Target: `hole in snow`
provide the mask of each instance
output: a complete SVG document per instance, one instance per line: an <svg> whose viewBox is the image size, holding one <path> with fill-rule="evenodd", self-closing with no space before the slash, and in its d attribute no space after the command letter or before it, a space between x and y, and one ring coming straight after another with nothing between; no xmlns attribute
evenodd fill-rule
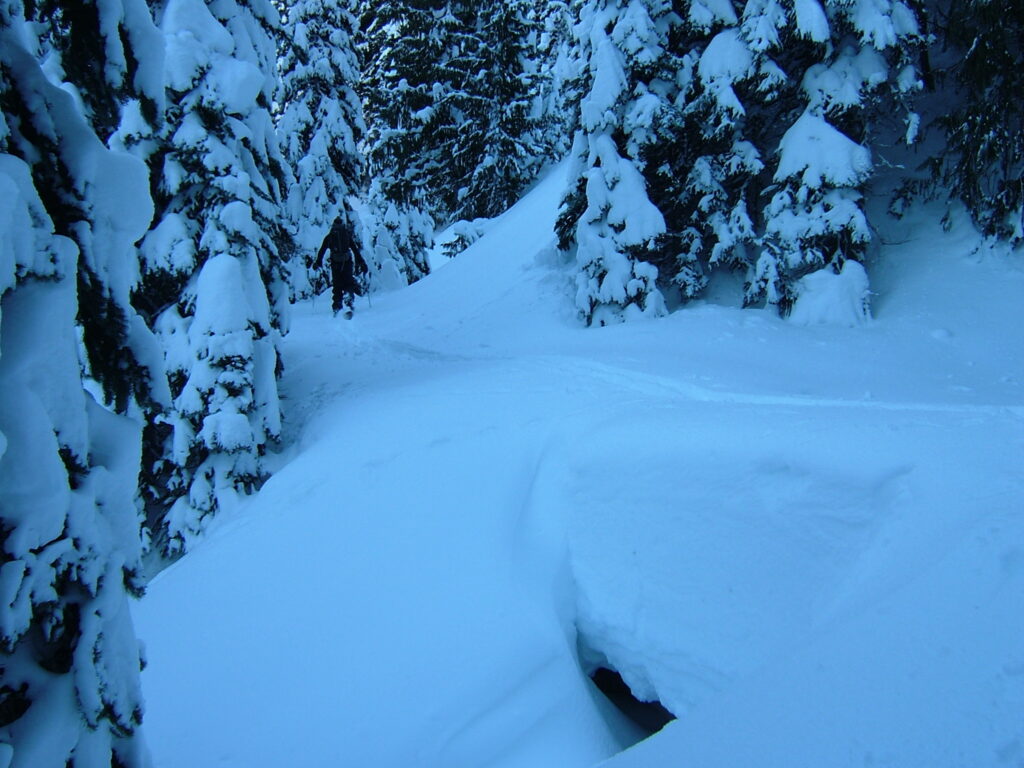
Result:
<svg viewBox="0 0 1024 768"><path fill-rule="evenodd" d="M643 731L646 736L652 735L676 718L660 701L642 701L637 698L619 673L613 669L602 666L596 668L590 676L595 685L616 708Z"/></svg>
<svg viewBox="0 0 1024 768"><path fill-rule="evenodd" d="M603 637L588 636L577 627L576 643L577 657L582 671L589 677L591 693L612 735L618 739L624 750L652 736L677 717L656 698L657 693L653 685L643 679L638 683L643 687L638 698L616 666L631 663L621 658L615 665L601 649ZM641 665L633 672L644 678Z"/></svg>

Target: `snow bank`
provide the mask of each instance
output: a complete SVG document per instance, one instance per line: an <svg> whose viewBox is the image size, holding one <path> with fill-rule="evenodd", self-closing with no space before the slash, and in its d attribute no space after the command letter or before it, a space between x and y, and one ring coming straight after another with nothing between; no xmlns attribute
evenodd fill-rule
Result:
<svg viewBox="0 0 1024 768"><path fill-rule="evenodd" d="M825 324L853 326L862 324L870 320L868 276L863 266L856 261L847 261L838 275L830 267L810 273L800 280L797 287L797 299L789 318L791 322L803 325Z"/></svg>
<svg viewBox="0 0 1024 768"><path fill-rule="evenodd" d="M889 524L888 537L874 540L846 582L844 600L776 659L665 730L654 739L605 764L617 768L630 766L752 764L769 767L798 765L861 766L867 764L949 766L998 766L1019 759L1024 656L1019 639L1024 633L1024 572L1020 543L1024 540L1019 485L980 490L961 473L951 485L935 476L928 496L940 518L934 522L925 506L909 520ZM954 523L945 516L955 507L967 513ZM973 445L982 446L993 437L977 431ZM743 738L736 738L734 723L743 723ZM987 471L972 461L972 471ZM1011 423L1005 429L1018 432L1020 427ZM933 467L936 475L950 465ZM977 457L990 451L972 451Z"/></svg>

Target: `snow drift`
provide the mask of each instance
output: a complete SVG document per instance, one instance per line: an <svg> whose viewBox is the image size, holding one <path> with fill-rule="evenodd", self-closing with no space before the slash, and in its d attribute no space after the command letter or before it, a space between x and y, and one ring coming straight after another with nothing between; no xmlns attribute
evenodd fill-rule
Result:
<svg viewBox="0 0 1024 768"><path fill-rule="evenodd" d="M965 227L945 235L925 218L892 225L887 237L908 241L885 249L873 269L875 318L854 326L792 323L766 312L695 303L663 319L586 331L574 317L572 275L550 247L563 170L550 176L456 260L410 288L377 296L349 322L332 319L324 298L300 307L284 349L283 407L289 444L277 473L256 497L216 524L209 540L158 578L135 614L148 647L146 726L158 768L201 765L558 766L864 765L993 766L1021 760L1024 713L1024 522L1024 412L1021 290L1024 282L1019 256L972 250L978 243ZM639 697L658 697L680 720L629 750L640 734L594 688L585 674L598 663L616 668Z"/></svg>

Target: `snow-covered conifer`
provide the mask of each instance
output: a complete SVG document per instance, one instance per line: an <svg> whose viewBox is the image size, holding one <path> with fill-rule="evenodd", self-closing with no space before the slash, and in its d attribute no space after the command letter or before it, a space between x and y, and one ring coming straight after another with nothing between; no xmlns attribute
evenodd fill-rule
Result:
<svg viewBox="0 0 1024 768"><path fill-rule="evenodd" d="M904 3L750 0L741 5L693 0L681 7L680 23L671 29L668 46L676 61L670 108L657 110L653 124L656 137L643 151L652 200L667 218L662 255L657 261L663 281L675 283L684 298L698 295L714 269L740 269L746 273L746 304L765 301L785 311L793 301L797 283L804 274L823 267L839 271L847 258L860 258L870 237L861 194L873 167L870 149L873 122L884 107L895 113L903 109L909 127L917 121L903 102L919 86L913 61L919 33L914 15Z"/></svg>
<svg viewBox="0 0 1024 768"><path fill-rule="evenodd" d="M161 482L152 476L152 468L162 455L168 429L164 419L171 406L162 349L152 330L152 305L162 299L143 278L146 272L134 240L121 235L123 212L114 211L109 222L95 221L88 226L70 223L74 219L97 219L88 208L71 201L77 196L70 195L69 204L53 214L58 231L66 228L79 247L78 274L78 319L90 376L101 385L106 402L119 412L131 411L144 419L142 486L161 496L166 492ZM102 3L59 4L50 0L35 6L46 72L52 81L74 91L93 130L111 147L148 162L160 149L160 131L164 109L164 37L153 21L146 0L119 0ZM151 198L144 180L135 191L141 200Z"/></svg>
<svg viewBox="0 0 1024 768"><path fill-rule="evenodd" d="M539 75L535 62L531 62L529 54L532 21L528 0L491 0L477 12L477 33L481 48L476 71L468 68L463 87L463 100L470 108L479 105L474 114L465 114L460 137L455 144L466 157L465 178L456 180L459 190L452 217L458 219L491 218L505 211L533 178L548 153L541 135L542 121L534 111Z"/></svg>
<svg viewBox="0 0 1024 768"><path fill-rule="evenodd" d="M798 3L778 11L764 10L756 20L746 12L740 28L760 67L776 65L798 89L777 99L786 109L779 121L786 131L776 143L773 130L766 133L776 148L764 219L761 251L747 273L747 302L763 299L786 310L795 298L794 284L805 274L824 267L838 273L847 259L860 259L871 236L863 208L863 188L872 171L871 124L884 104L895 112L898 97L920 86L913 61L919 30L913 11L901 2L881 4L867 0L854 2ZM917 117L907 113L906 119L911 125Z"/></svg>
<svg viewBox="0 0 1024 768"><path fill-rule="evenodd" d="M434 220L421 208L400 203L388 198L379 179L374 179L369 186L365 207L359 212L360 232L364 255L371 273L371 288L393 289L412 283L428 274L429 268L426 258L427 249L434 241Z"/></svg>
<svg viewBox="0 0 1024 768"><path fill-rule="evenodd" d="M425 199L425 165L432 160L422 155L430 145L423 135L428 121L432 119L438 94L437 70L440 54L435 31L434 3L406 2L385 4L367 3L364 9L362 23L365 29L363 78L360 84L367 127L366 149L373 177L378 180L387 199L402 205L418 205L432 209L436 205Z"/></svg>
<svg viewBox="0 0 1024 768"><path fill-rule="evenodd" d="M424 123L423 140L423 182L429 198L437 202L432 212L438 222L445 224L453 220L477 217L474 198L479 191L473 183L473 175L487 157L489 118L495 106L490 89L492 81L490 41L484 38L484 27L493 11L489 4L462 0L447 0L436 14L431 36L436 52L431 113Z"/></svg>
<svg viewBox="0 0 1024 768"><path fill-rule="evenodd" d="M60 3L55 0L43 0L33 5L34 17L41 22L47 73L52 77L74 85L84 105L86 115L102 140L106 141L119 129L151 130L158 121L164 102L162 83L163 40L153 20L147 0L115 0L111 2Z"/></svg>
<svg viewBox="0 0 1024 768"><path fill-rule="evenodd" d="M438 209L437 199L428 196L425 186L425 167L432 161L424 135L428 121L432 118L435 100L440 97L435 68L441 57L435 27L435 3L419 1L384 4L363 1L360 16L364 37L361 48L363 61L360 87L366 123L365 150L374 184L370 193L367 219L370 231L367 236L380 260L397 261L410 280L418 279L427 273L426 252L433 242L434 222L430 212Z"/></svg>
<svg viewBox="0 0 1024 768"><path fill-rule="evenodd" d="M529 71L534 81L532 114L539 124L538 134L541 144L539 166L550 160L560 160L568 154L579 119L579 105L581 81L581 61L573 30L583 0L536 0L530 37L531 43L528 55L532 65Z"/></svg>
<svg viewBox="0 0 1024 768"><path fill-rule="evenodd" d="M574 251L578 269L576 307L586 322L602 325L634 315L657 315L665 312L664 298L656 285L659 270L652 262L658 240L666 231L664 216L649 199L642 158L643 149L654 139L653 118L666 96L662 79L666 40L671 19L670 3L659 0L592 0L584 5L576 30L584 63L584 93L580 105L581 119L572 150L571 186L564 202L557 226L561 248Z"/></svg>
<svg viewBox="0 0 1024 768"><path fill-rule="evenodd" d="M36 166L41 187L63 198L65 203L51 213L58 231L66 232L78 245L79 321L91 376L101 384L106 401L119 412L125 412L132 403L151 416L161 412L169 403L159 344L132 303L132 295L139 287L138 253L133 241L124 231L139 227L122 212L105 208L68 186L71 179L63 168ZM122 152L138 149L132 137L151 136L162 112L163 41L144 0L118 0L105 3L69 5L49 1L33 6L46 73L51 82L72 91L81 104L83 114L97 136ZM125 184L134 183L133 193L148 201L147 178L126 173ZM126 158L121 161L140 168Z"/></svg>
<svg viewBox="0 0 1024 768"><path fill-rule="evenodd" d="M168 106L163 138L166 145L156 162L157 220L143 244L145 288L153 303L154 324L164 345L174 404L170 433L153 475L162 478L163 493L151 494L150 517L162 518L159 535L165 550L180 549L202 529L207 518L241 491L251 489L265 476L262 455L281 429L276 381L278 337L285 328L288 294L284 266L290 247L285 216L285 196L290 178L277 141L270 111L279 93L275 62L278 13L269 0L167 0L160 23L166 37Z"/></svg>
<svg viewBox="0 0 1024 768"><path fill-rule="evenodd" d="M448 0L434 3L410 2L366 9L363 19L367 37L363 87L368 131L366 144L372 173L388 206L376 219L400 217L412 219L411 225L397 228L418 231L425 212L438 223L495 216L511 204L549 156L541 136L539 66L530 56L530 47L538 44L531 28L536 22L530 2L519 0L512 2ZM407 262L419 243L397 242Z"/></svg>
<svg viewBox="0 0 1024 768"><path fill-rule="evenodd" d="M365 129L360 100L355 90L359 79L359 67L355 48L356 24L350 2L327 3L320 0L295 0L286 4L286 19L283 51L280 62L283 86L283 109L278 124L285 155L295 174L295 183L289 192L289 213L300 257L292 263L294 286L300 295L307 293L311 283L321 284L330 272L325 263L315 276L308 272L314 256L328 230L349 196L365 197L367 184L365 166L359 148Z"/></svg>
<svg viewBox="0 0 1024 768"><path fill-rule="evenodd" d="M1019 0L957 0L950 5L944 41L956 52L956 61L952 70L959 93L951 94L955 108L949 110L950 100L942 98L939 121L946 134L947 146L936 164L936 181L965 203L975 222L985 235L1007 239L1016 244L1024 243L1024 107L1021 96L1024 91L1024 14Z"/></svg>
<svg viewBox="0 0 1024 768"><path fill-rule="evenodd" d="M86 261L109 303L123 310L133 268L131 243L144 234L152 212L144 164L124 153L107 149L83 115L81 93L54 83L62 74L54 68L44 72L35 55L45 48L46 24L28 25L19 1L0 1L0 267L0 526L2 545L0 620L0 762L13 768L106 768L112 765L141 768L147 763L136 732L143 712L138 676L141 657L128 614L127 590L140 591L141 521L134 499L139 475L140 424L105 407L86 392L79 363L80 328L97 321L91 306L79 303L83 272L78 265ZM130 319L101 338L140 349L129 335L139 327ZM132 371L120 371L129 392L137 381ZM105 371L105 388L115 387L116 371Z"/></svg>
<svg viewBox="0 0 1024 768"><path fill-rule="evenodd" d="M698 295L705 287L709 272L724 265L742 265L746 247L756 239L751 217L757 202L757 179L763 167L760 151L744 137L745 114L738 100L762 82L735 30L719 35L738 20L731 4L695 2L670 30L667 46L674 75L668 97L652 117L655 139L642 148L652 199L666 217L667 233L660 239L657 263L665 284L671 284L684 299Z"/></svg>
<svg viewBox="0 0 1024 768"><path fill-rule="evenodd" d="M732 263L746 263L746 303L765 301L785 311L792 304L796 284L805 273L824 268L839 271L847 258L859 259L870 237L862 202L862 189L871 172L871 121L886 103L890 108L919 85L912 61L919 30L913 12L903 2L877 3L872 0L831 1L748 0L738 18L712 4L710 13L690 14L690 25L704 23L715 32L694 64L701 99L712 98L711 123L726 128L730 148L712 160L719 179L728 180L733 169L740 169L742 177L728 182L735 194L713 195L698 205L713 228L710 254L705 243L705 258L712 267L725 251ZM908 125L917 118L907 112Z"/></svg>

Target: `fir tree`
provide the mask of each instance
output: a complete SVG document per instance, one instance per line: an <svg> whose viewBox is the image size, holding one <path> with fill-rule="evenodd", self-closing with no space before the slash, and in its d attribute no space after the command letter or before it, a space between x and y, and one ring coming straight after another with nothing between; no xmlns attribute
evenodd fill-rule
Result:
<svg viewBox="0 0 1024 768"><path fill-rule="evenodd" d="M356 21L348 2L326 3L316 0L296 0L287 5L283 53L280 63L283 86L283 110L278 125L288 163L294 169L296 180L289 193L289 213L301 257L293 263L293 280L300 295L307 293L311 284L323 284L330 270L325 263L317 274L307 273L324 236L350 196L365 198L367 189L366 169L359 149L365 130L361 104L355 89L359 79L359 67L355 49Z"/></svg>
<svg viewBox="0 0 1024 768"><path fill-rule="evenodd" d="M530 4L525 1L480 3L451 0L433 3L414 3L374 11L368 18L368 49L365 93L369 126L368 149L375 174L387 199L399 206L416 206L426 211L439 222L495 216L506 209L534 176L544 153L534 101L538 94L536 67L529 58L532 19Z"/></svg>
<svg viewBox="0 0 1024 768"><path fill-rule="evenodd" d="M1024 239L1024 107L1021 102L1024 85L1024 11L1019 0L953 0L949 6L944 41L957 55L952 68L955 87L946 90L956 107L949 110L949 98L943 98L939 123L946 135L946 148L933 164L935 181L964 202L978 227L987 236L1002 238L1019 245Z"/></svg>
<svg viewBox="0 0 1024 768"><path fill-rule="evenodd" d="M567 156L579 121L579 103L582 85L580 51L573 32L574 21L578 16L582 0L536 0L532 14L535 21L531 26L531 45L527 56L534 85L532 99L531 115L535 117L541 146L536 162L540 166L549 161L561 160Z"/></svg>
<svg viewBox="0 0 1024 768"><path fill-rule="evenodd" d="M165 102L163 79L164 40L144 0L122 0L112 3L59 4L48 0L36 6L37 19L45 34L43 41L48 71L58 73L76 88L94 131L110 146L147 162L158 149ZM152 330L152 305L161 299L148 293L148 284L140 279L146 270L135 244L122 238L115 249L106 236L109 226L70 227L82 257L78 260L79 320L90 374L103 388L105 400L119 412L140 412L144 422L144 458L140 482L149 497L161 498L167 491L151 469L161 459L169 430L165 421L171 402L162 350Z"/></svg>
<svg viewBox="0 0 1024 768"><path fill-rule="evenodd" d="M919 30L913 11L901 2L883 5L863 0L854 3L826 2L824 6L799 4L774 11L769 5L755 17L746 12L741 30L760 67L776 65L786 76L776 101L783 107L769 112L769 117L786 130L776 144L774 131L765 121L760 145L776 145L771 195L763 211L764 227L760 256L749 261L747 302L764 299L786 311L796 298L795 284L806 273L823 268L839 273L847 259L860 260L871 237L863 207L863 187L873 171L871 126L883 107L896 112L901 96L920 87L914 63ZM911 114L905 115L909 123L917 118Z"/></svg>
<svg viewBox="0 0 1024 768"><path fill-rule="evenodd" d="M699 64L712 39L717 39L720 45L737 44L735 36L717 37L717 33L738 21L731 5L690 3L687 14L670 28L667 46L676 73L670 95L653 115L654 139L642 149L653 200L666 217L667 231L660 239L656 261L665 284L673 286L684 299L695 297L705 288L710 271L720 267L743 265L746 249L756 240L750 213L757 204L758 177L763 168L760 151L742 135L745 115L738 99L756 90L759 82L744 49L737 55L722 54L727 67L723 72L711 72Z"/></svg>
<svg viewBox="0 0 1024 768"><path fill-rule="evenodd" d="M489 116L494 106L490 91L490 76L488 43L482 34L490 10L486 4L449 0L435 14L430 36L434 59L431 109L424 122L421 146L423 154L423 186L435 204L432 213L436 221L447 223L460 218L477 218L471 178L487 154Z"/></svg>
<svg viewBox="0 0 1024 768"><path fill-rule="evenodd" d="M418 2L394 3L379 7L375 3L364 11L363 24L366 30L365 59L361 89L367 125L366 147L373 178L378 179L386 199L404 206L417 205L433 208L437 205L426 200L426 168L438 159L429 157L431 142L425 136L428 123L437 124L435 104L443 99L437 70L443 65L440 40L436 33L437 16L445 11L444 3Z"/></svg>
<svg viewBox="0 0 1024 768"><path fill-rule="evenodd" d="M702 253L691 248L683 257L684 272L699 260L707 270L721 263L743 265L746 272L746 304L764 301L786 312L796 297L795 285L806 273L823 268L839 271L847 259L860 259L870 237L862 202L863 187L872 170L870 125L883 106L895 107L903 95L919 85L912 64L919 31L912 11L903 3L843 2L781 2L777 0L748 0L738 18L716 6L690 6L689 29L702 29L713 33L693 63L697 83L684 109L714 126L724 152L701 156L700 168L708 168L709 192L686 210L691 222L704 215L708 232L695 228Z"/></svg>
<svg viewBox="0 0 1024 768"><path fill-rule="evenodd" d="M658 315L666 310L661 292L657 289L656 242L666 231L664 217L648 197L642 157L645 148L654 138L652 118L664 99L662 84L671 7L660 0L631 1L593 0L583 7L577 33L585 66L580 130L576 135L572 152L571 188L564 201L557 226L561 248L574 251L578 268L576 306L585 322L602 325L639 314Z"/></svg>
<svg viewBox="0 0 1024 768"><path fill-rule="evenodd" d="M494 0L482 8L478 15L478 34L481 45L477 71L467 67L464 101L477 106L477 119L463 122L463 132L472 134L457 142L467 156L464 179L456 179L460 192L452 216L457 219L491 218L509 209L535 175L548 153L541 139L542 121L534 113L534 99L537 93L539 75L530 61L529 43L532 25L527 1L501 2Z"/></svg>
<svg viewBox="0 0 1024 768"><path fill-rule="evenodd" d="M281 430L276 380L278 337L286 328L288 288L284 269L292 248L283 211L290 175L278 147L270 110L277 96L276 53L278 14L268 0L168 0L160 20L168 45L167 83L168 106L161 151L153 157L158 222L143 242L144 286L165 351L175 409L167 420L171 429L151 473L160 480L160 493L149 493L149 515L162 547L169 552L183 549L220 507L231 504L237 493L257 487L265 475L262 455Z"/></svg>
<svg viewBox="0 0 1024 768"><path fill-rule="evenodd" d="M56 37L45 21L29 26L20 2L4 0L0 7L0 238L5 244L0 263L0 534L2 542L0 621L0 760L16 768L99 768L146 765L141 743L135 736L142 710L138 678L140 658L127 610L126 591L140 592L141 522L134 500L139 471L139 424L97 403L85 390L77 352L81 328L109 321L110 327L81 337L113 406L127 407L122 398L140 395L148 384L135 369L99 366L95 361L136 360L140 330L126 301L136 263L131 243L144 233L152 211L143 163L122 152L108 150L66 89L50 81L34 56ZM108 88L124 80L118 73L115 39L137 40L147 18L135 16L122 35L109 35L104 79L81 81L82 104L111 104ZM87 68L70 49L60 56L65 73ZM118 313L96 316L97 305L88 303L90 287L101 296L100 308L116 307ZM90 111L94 124L110 127L122 118L114 111L102 119ZM117 346L113 355L96 355L100 343ZM95 281L83 288L83 263ZM62 75L51 58L50 78ZM104 13L126 8L108 3ZM91 9L74 9L87 18Z"/></svg>
<svg viewBox="0 0 1024 768"><path fill-rule="evenodd" d="M531 46L537 45L531 4L525 1L480 3L457 0L430 2L411 2L366 10L363 18L367 33L366 60L363 89L368 127L367 149L373 174L388 213L377 212L374 222L390 219L390 232L370 236L375 243L393 241L403 253L405 262L427 243L403 242L401 231L425 232L423 213L439 223L496 216L516 199L549 155L541 137L539 66L531 57ZM411 223L397 226L396 216Z"/></svg>
<svg viewBox="0 0 1024 768"><path fill-rule="evenodd" d="M367 215L368 238L375 260L391 259L401 265L401 272L412 282L427 274L426 252L433 240L434 222L430 212L438 206L428 198L424 170L428 163L428 144L424 136L437 94L434 65L440 57L434 27L439 3L417 0L413 2L379 4L366 2L361 6L361 27L364 31L362 76L360 87L367 129L365 145L370 175L373 179Z"/></svg>
<svg viewBox="0 0 1024 768"><path fill-rule="evenodd" d="M434 238L434 219L419 207L395 201L389 198L380 179L374 179L370 184L365 205L360 212L361 236L368 264L372 270L376 286L385 289L392 289L404 286L422 278L430 271L425 255Z"/></svg>
<svg viewBox="0 0 1024 768"><path fill-rule="evenodd" d="M669 25L667 60L676 77L661 76L667 96L653 113L652 138L640 151L652 201L666 218L666 230L653 254L663 285L672 284L684 299L699 295L713 270L740 269L746 276L745 304L766 302L787 311L796 297L796 285L805 274L824 267L838 272L846 260L860 258L870 237L861 194L871 171L872 126L883 108L895 113L904 108L908 127L917 120L904 104L919 84L913 64L919 39L915 17L903 3L839 2L831 3L749 0L738 9L729 3L691 1L681 5L677 23Z"/></svg>

